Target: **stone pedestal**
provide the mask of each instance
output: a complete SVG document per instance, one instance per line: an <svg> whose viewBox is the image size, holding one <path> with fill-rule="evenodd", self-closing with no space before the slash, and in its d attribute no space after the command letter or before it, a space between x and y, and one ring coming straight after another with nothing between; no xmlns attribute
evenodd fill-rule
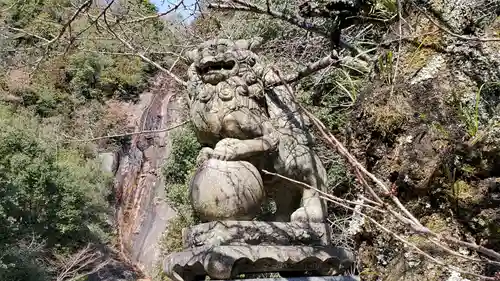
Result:
<svg viewBox="0 0 500 281"><path fill-rule="evenodd" d="M249 279L245 279L245 281L360 281L360 280L359 276L326 276L318 277L313 276L309 277L301 277L283 278L277 277L279 278L263 278ZM237 281L235 280L225 280L228 281Z"/></svg>
<svg viewBox="0 0 500 281"><path fill-rule="evenodd" d="M328 225L319 223L274 222L252 221L214 221L184 229L183 234L185 251L169 255L164 262L164 272L171 278L178 281L204 280L206 275L213 279L229 279L238 277L242 274L259 273L279 273L283 276L305 276L309 275L320 276L331 276L341 274L352 266L354 261L353 253L343 248L337 247L330 244L330 229Z"/></svg>

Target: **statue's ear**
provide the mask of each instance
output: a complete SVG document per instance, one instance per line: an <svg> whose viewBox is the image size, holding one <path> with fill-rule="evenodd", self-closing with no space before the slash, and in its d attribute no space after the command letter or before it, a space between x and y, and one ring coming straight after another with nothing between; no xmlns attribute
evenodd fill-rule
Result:
<svg viewBox="0 0 500 281"><path fill-rule="evenodd" d="M198 59L199 53L197 49L187 51L185 55L188 60L189 65L190 64L194 62Z"/></svg>
<svg viewBox="0 0 500 281"><path fill-rule="evenodd" d="M250 45L250 44L249 40L243 39L239 39L234 42L235 47L238 49L244 49L248 50Z"/></svg>
<svg viewBox="0 0 500 281"><path fill-rule="evenodd" d="M263 42L263 38L261 37L255 37L250 40L248 49L250 50L254 50L259 48L262 44Z"/></svg>

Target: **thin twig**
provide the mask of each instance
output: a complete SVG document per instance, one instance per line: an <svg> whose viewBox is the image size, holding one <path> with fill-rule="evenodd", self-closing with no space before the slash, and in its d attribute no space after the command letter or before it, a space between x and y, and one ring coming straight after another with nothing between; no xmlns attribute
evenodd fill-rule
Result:
<svg viewBox="0 0 500 281"><path fill-rule="evenodd" d="M164 12L153 15L135 19L121 22L124 24L135 23L149 20L158 18L169 14L176 10L182 5L183 5L183 1L179 1L175 6L168 10Z"/></svg>
<svg viewBox="0 0 500 281"><path fill-rule="evenodd" d="M288 76L282 79L277 78L272 80L268 78L265 82L267 87L275 87L281 85L285 83L293 83L318 71L335 64L338 64L340 61L335 52L313 63L308 65L301 70L294 74Z"/></svg>
<svg viewBox="0 0 500 281"><path fill-rule="evenodd" d="M333 65L338 66L345 60L352 57L339 58L336 52L334 52L306 66L302 69L295 73L282 78L269 78L265 81L266 87L274 87L295 82L326 68L333 66ZM354 59L370 52L378 48L373 48L357 55L352 59Z"/></svg>
<svg viewBox="0 0 500 281"><path fill-rule="evenodd" d="M225 4L216 3L208 3L208 8L222 10L229 10L249 12L268 15L274 18L280 19L300 28L316 33L326 38L330 38L330 32L326 30L322 27L313 23L302 17L298 15L287 15L287 14L272 10L270 7L264 8L257 5L240 0L232 0L232 2L239 5L235 5L230 2L226 1L222 2ZM351 51L352 53L357 54L363 53L355 47L347 42L341 38L339 43L341 47L345 48ZM362 54L361 58L366 61L370 61L370 57Z"/></svg>
<svg viewBox="0 0 500 281"><path fill-rule="evenodd" d="M293 16L287 15L274 10L260 7L260 6L243 1L239 0L233 0L231 1L242 6L238 6L225 1L226 4L219 4L209 3L207 7L213 9L226 10L230 10L250 12L261 14L266 14L270 16L287 22L291 24L306 30L314 32L323 36L329 36L328 32L322 27L317 25L310 22L306 19L302 17L297 15Z"/></svg>
<svg viewBox="0 0 500 281"><path fill-rule="evenodd" d="M328 198L333 201L338 202L355 205L360 205L368 208L372 210L377 211L381 213L385 213L385 211L379 208L353 201L345 199L343 199L327 193L312 186L300 181L295 180L277 173L271 172L264 169L261 171L269 175L275 176L280 178L302 186L307 189L311 189L317 192L326 198Z"/></svg>
<svg viewBox="0 0 500 281"><path fill-rule="evenodd" d="M51 45L55 43L57 41L64 35L66 31L71 25L73 21L77 18L79 14L85 10L87 10L91 7L92 1L93 0L88 0L78 7L69 20L65 23L57 36L44 44L45 48L43 55L38 59L30 75L31 76L37 71L41 64L47 56L49 53Z"/></svg>
<svg viewBox="0 0 500 281"><path fill-rule="evenodd" d="M154 66L160 70L166 73L170 76L178 83L185 87L187 87L187 82L186 82L170 71L166 69L157 63L148 58L142 54L136 51L134 47L128 42L119 36L109 25L106 18L106 14L104 14L104 20L108 30L113 36L121 42L128 48L135 53L139 57L146 62Z"/></svg>
<svg viewBox="0 0 500 281"><path fill-rule="evenodd" d="M72 23L77 17L81 12L90 8L92 3L92 0L89 0L85 2L79 7L78 8L72 16L63 26L61 30L57 36L48 43L49 44L51 44L56 41L60 39L64 34L66 30Z"/></svg>
<svg viewBox="0 0 500 281"><path fill-rule="evenodd" d="M356 202L339 198L327 193L321 191L307 184L276 173L273 173L266 170L262 170L265 174L273 175L294 183L299 184L306 188L315 190L321 194L321 198L331 202L344 208L351 210L369 220L373 223L379 228L393 236L401 242L415 250L420 254L427 258L433 262L439 265L460 273L481 278L485 280L496 280L492 277L489 277L474 273L466 271L446 263L433 257L412 243L382 225L373 218L360 211L355 208L346 205L346 203L368 207L373 209L374 207L363 204ZM378 211L382 211L377 208L374 208Z"/></svg>
<svg viewBox="0 0 500 281"><path fill-rule="evenodd" d="M112 138L129 136L143 134L152 134L164 132L169 131L184 125L190 122L191 121L185 121L181 123L168 128L161 129L155 130L146 130L128 133L117 134L115 135L111 135L86 139L80 140L82 139L71 138L73 139L66 142L87 142L105 139Z"/></svg>
<svg viewBox="0 0 500 281"><path fill-rule="evenodd" d="M12 30L24 33L28 35L36 38L46 42L46 43L50 43L48 42L52 41L41 36L37 35L33 33L31 33L22 29L12 27L8 26L7 28L11 29Z"/></svg>
<svg viewBox="0 0 500 281"><path fill-rule="evenodd" d="M67 47L65 53L69 50L75 39L85 32L98 22L99 19L104 15L114 2L116 0L111 0L105 8L100 12L98 16L91 20L93 21L85 28L80 31L74 36L70 39L70 42Z"/></svg>
<svg viewBox="0 0 500 281"><path fill-rule="evenodd" d="M100 51L85 49L83 49L80 51L93 53L100 54L110 55L125 56L138 56L137 53L119 52ZM147 52L147 54L158 54L171 55L177 57L178 59L181 58L185 61L187 61L187 59L183 56L179 54L174 52L164 51L149 51L151 52Z"/></svg>
<svg viewBox="0 0 500 281"><path fill-rule="evenodd" d="M447 236L443 236L435 233L425 227L404 207L396 196L388 189L386 185L379 180L372 174L365 169L329 131L327 134L325 125L299 103L297 103L298 105L311 119L316 128L320 131L327 142L335 149L346 158L353 167L358 175L358 179L361 179L364 186L366 186L376 201L383 204L382 200L368 184L364 179L361 173L368 176L371 179L382 189L384 195L389 197L392 201L405 215L405 217L393 210L389 205L385 204L383 206L400 221L414 229L419 235L429 235L433 237L436 237L441 241L449 242L453 244L463 246L481 253L493 258L500 260L500 254L492 250L476 244L463 241ZM286 83L284 84L292 97L294 96L292 91ZM489 280L494 280L489 277L473 274L474 275ZM496 263L498 262L489 260L485 263ZM445 247L441 247L446 251L449 249ZM456 255L464 256L457 253L454 254ZM278 71L277 75L281 77ZM466 258L470 260L473 258ZM464 273L471 274L466 272L461 272ZM458 272L462 271L456 270Z"/></svg>
<svg viewBox="0 0 500 281"><path fill-rule="evenodd" d="M480 37L470 36L466 36L455 33L445 27L441 25L429 15L425 12L426 11L417 5L414 5L419 11L423 13L426 18L433 24L448 34L457 38L464 40L474 41L487 42L496 42L500 41L500 38Z"/></svg>

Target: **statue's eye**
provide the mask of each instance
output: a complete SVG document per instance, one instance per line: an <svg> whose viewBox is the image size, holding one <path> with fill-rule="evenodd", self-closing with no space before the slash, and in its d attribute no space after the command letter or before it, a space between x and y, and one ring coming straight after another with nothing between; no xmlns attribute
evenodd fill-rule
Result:
<svg viewBox="0 0 500 281"><path fill-rule="evenodd" d="M202 102L206 102L210 100L213 94L214 93L208 93L206 92L199 95L199 100Z"/></svg>

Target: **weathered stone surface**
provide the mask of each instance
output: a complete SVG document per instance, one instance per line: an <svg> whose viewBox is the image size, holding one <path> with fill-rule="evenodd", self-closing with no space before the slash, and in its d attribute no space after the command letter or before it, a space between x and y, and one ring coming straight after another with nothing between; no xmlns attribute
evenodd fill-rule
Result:
<svg viewBox="0 0 500 281"><path fill-rule="evenodd" d="M245 273L286 272L300 272L304 274L309 273L318 276L325 275L325 276L341 274L353 265L354 259L352 253L342 248L334 247L288 246L258 246L254 245L246 246L205 246L192 248L182 252L169 255L164 262L164 271L168 276L177 281L190 281L207 275L212 279L229 279Z"/></svg>
<svg viewBox="0 0 500 281"><path fill-rule="evenodd" d="M110 152L99 153L99 158L101 162L101 170L107 173L115 173L117 166L117 157L116 153Z"/></svg>
<svg viewBox="0 0 500 281"><path fill-rule="evenodd" d="M471 33L483 26L496 17L499 8L498 5L498 0L478 0L474 1L468 0L428 0L427 3L434 13L450 28L454 31L460 33Z"/></svg>
<svg viewBox="0 0 500 281"><path fill-rule="evenodd" d="M311 276L309 277L303 277L281 278L267 278L249 279L245 279L245 281L360 281L360 280L359 276L320 276L322 277L315 276ZM225 280L228 281L237 281L235 280ZM241 281L241 279L236 279L239 281Z"/></svg>
<svg viewBox="0 0 500 281"><path fill-rule="evenodd" d="M331 232L329 225L321 223L279 222L247 221L214 221L212 222L196 225L186 229L183 232L183 239L184 247L187 248L209 245L276 245L287 246L291 245L314 246L326 246L331 244L330 238Z"/></svg>
<svg viewBox="0 0 500 281"><path fill-rule="evenodd" d="M223 161L215 159L210 159L201 165L191 182L190 187L190 191L192 206L202 220L207 221L222 219L249 220L258 214L260 207L265 195L262 180L258 170L251 163L244 161Z"/></svg>
<svg viewBox="0 0 500 281"><path fill-rule="evenodd" d="M170 156L171 131L146 135L140 134L131 136L131 140L121 149L113 186L117 202L117 209L114 215L119 229L120 240L127 252L128 256L143 272L150 273L154 271L157 259L161 258L161 249L158 245L169 223L176 214L176 212L165 199L166 190L160 171L165 159ZM148 91L141 94L139 102L121 102L116 106L128 115L127 121L130 131L156 130L178 124L184 120L183 112L184 102L176 92L172 79L167 75L158 75L152 80L152 84ZM121 270L113 270L117 273Z"/></svg>
<svg viewBox="0 0 500 281"><path fill-rule="evenodd" d="M188 85L191 98L191 117L199 142L205 146L200 152L198 159L199 165L210 158L225 161L247 161L260 170L265 169L311 185L316 189L304 189L301 185L276 177L263 183L267 194L275 201L277 210L273 221L303 221L322 222L326 214L324 203L316 190L325 190L326 172L319 158L313 149L313 139L307 128L308 120L295 102L292 91L286 86L267 87L270 81L280 81L278 74L261 63L258 56L252 51L258 44L258 40L243 40L233 41L225 39L217 39L205 42L187 54L192 63L188 71L189 80Z"/></svg>

